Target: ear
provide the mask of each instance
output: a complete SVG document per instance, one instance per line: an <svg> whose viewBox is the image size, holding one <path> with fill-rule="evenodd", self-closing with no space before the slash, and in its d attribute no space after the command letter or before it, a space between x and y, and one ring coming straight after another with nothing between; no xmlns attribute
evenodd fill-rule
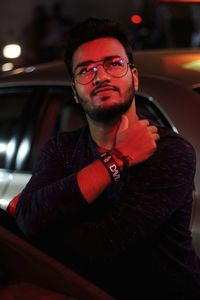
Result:
<svg viewBox="0 0 200 300"><path fill-rule="evenodd" d="M139 83L138 76L138 72L135 66L134 65L131 69L132 75L133 75L134 83L134 87L135 91L138 91Z"/></svg>
<svg viewBox="0 0 200 300"><path fill-rule="evenodd" d="M79 103L77 92L74 84L71 85L73 91L74 97L76 103Z"/></svg>

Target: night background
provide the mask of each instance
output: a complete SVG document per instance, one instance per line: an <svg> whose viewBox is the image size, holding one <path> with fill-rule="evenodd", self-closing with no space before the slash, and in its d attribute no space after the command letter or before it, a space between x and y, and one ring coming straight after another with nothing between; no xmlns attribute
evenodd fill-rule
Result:
<svg viewBox="0 0 200 300"><path fill-rule="evenodd" d="M45 0L18 0L14 2L10 0L1 0L0 7L0 57L1 71L3 64L11 62L14 67L24 66L46 62L58 59L62 57L62 43L70 27L77 22L89 17L100 17L111 18L122 22L129 31L133 44L134 50L169 48L194 48L200 46L200 4L160 4L155 0L121 0L117 1L109 0L69 0L65 1ZM17 58L8 59L3 56L3 47L8 44L18 44L21 48L21 55Z"/></svg>

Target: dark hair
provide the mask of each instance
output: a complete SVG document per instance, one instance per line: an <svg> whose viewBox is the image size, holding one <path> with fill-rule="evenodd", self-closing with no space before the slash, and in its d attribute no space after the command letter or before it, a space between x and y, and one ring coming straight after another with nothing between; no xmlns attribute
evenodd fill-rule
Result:
<svg viewBox="0 0 200 300"><path fill-rule="evenodd" d="M84 43L98 38L105 37L112 37L117 39L123 46L129 59L130 63L133 63L133 56L131 44L129 40L128 35L122 25L117 22L111 20L105 19L89 18L84 21L77 24L71 29L67 35L64 46L64 61L66 65L68 71L71 77L73 77L72 66L72 61L73 55L77 48Z"/></svg>

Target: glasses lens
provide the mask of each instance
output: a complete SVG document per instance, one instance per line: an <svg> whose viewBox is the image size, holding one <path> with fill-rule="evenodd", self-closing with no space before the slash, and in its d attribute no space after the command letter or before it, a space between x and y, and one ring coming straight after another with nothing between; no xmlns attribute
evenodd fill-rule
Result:
<svg viewBox="0 0 200 300"><path fill-rule="evenodd" d="M114 77L123 77L127 72L128 68L127 63L123 58L119 57L112 57L114 58L110 58L104 61L104 68L108 74L109 74Z"/></svg>
<svg viewBox="0 0 200 300"><path fill-rule="evenodd" d="M97 71L97 68L95 64L89 64L91 65L87 65L79 67L78 67L75 73L75 79L78 83L82 84L86 84L93 80L94 77Z"/></svg>

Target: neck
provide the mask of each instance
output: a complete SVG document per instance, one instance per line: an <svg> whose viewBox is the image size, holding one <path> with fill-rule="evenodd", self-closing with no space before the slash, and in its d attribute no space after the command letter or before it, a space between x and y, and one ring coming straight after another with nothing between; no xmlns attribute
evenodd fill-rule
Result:
<svg viewBox="0 0 200 300"><path fill-rule="evenodd" d="M91 119L87 116L88 121L91 134L92 137L96 144L100 147L105 148L109 150L113 148L115 144L116 140L116 136L121 123L122 118L120 117L105 123L106 122L95 121ZM128 121L128 125L126 126L129 126L138 120L138 117L135 110L135 101L133 101L132 104L129 109L124 115L126 116Z"/></svg>

